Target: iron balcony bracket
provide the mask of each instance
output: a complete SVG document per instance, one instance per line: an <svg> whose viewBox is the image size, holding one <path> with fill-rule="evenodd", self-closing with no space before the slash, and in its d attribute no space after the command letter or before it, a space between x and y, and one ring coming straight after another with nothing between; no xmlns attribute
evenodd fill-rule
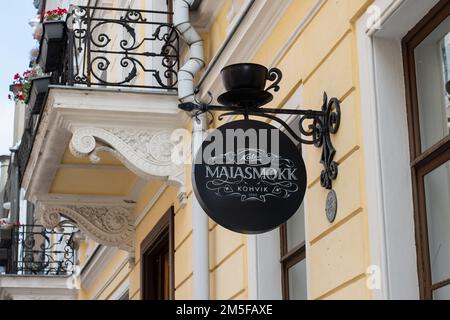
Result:
<svg viewBox="0 0 450 320"><path fill-rule="evenodd" d="M337 133L339 129L341 120L341 114L340 101L336 98L328 99L327 93L324 93L323 104L320 111L314 110L276 109L256 107L224 106L211 105L193 102L183 103L179 105L180 109L190 113L194 117L198 119L199 115L206 113L212 114L213 111L224 112L217 118L220 120L227 116L236 116L240 115L247 119L251 116L254 117L260 117L272 120L278 123L297 141L302 144L313 145L318 148L322 148L322 153L321 162L324 167L320 177L321 185L328 190L332 190L332 181L336 179L338 175L338 165L334 160L336 152L331 139L331 135ZM300 136L283 120L276 115L296 115L300 116L298 124Z"/></svg>

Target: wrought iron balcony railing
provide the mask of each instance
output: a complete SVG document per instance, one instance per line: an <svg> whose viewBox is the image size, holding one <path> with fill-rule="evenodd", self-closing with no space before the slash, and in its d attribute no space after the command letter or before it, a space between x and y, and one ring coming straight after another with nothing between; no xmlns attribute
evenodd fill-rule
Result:
<svg viewBox="0 0 450 320"><path fill-rule="evenodd" d="M44 227L36 225L19 225L10 230L11 238L8 244L8 262L6 266L6 273L10 274L25 275L70 275L73 273L75 264L75 250L74 235L77 228L70 226L65 226L58 230L46 230Z"/></svg>
<svg viewBox="0 0 450 320"><path fill-rule="evenodd" d="M176 90L179 61L179 37L172 23L172 17L173 13L169 11L157 11L130 9L108 8L78 6L70 8L67 20L67 44L64 63L56 76L56 83L75 86L127 87L172 90Z"/></svg>
<svg viewBox="0 0 450 320"><path fill-rule="evenodd" d="M31 131L33 130L24 130L19 148L17 152L17 160L19 179L19 183L21 183L23 179L26 168L27 165L30 157L33 145L34 139L34 132Z"/></svg>

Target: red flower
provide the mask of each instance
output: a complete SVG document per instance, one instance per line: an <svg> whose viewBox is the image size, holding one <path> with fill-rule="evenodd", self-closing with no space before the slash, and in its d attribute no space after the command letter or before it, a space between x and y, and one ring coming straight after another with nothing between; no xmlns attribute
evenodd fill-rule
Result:
<svg viewBox="0 0 450 320"><path fill-rule="evenodd" d="M59 7L56 9L47 11L46 16L47 19L52 20L56 19L60 19L63 15L68 13L67 9L64 9Z"/></svg>
<svg viewBox="0 0 450 320"><path fill-rule="evenodd" d="M14 79L15 80L19 80L21 78L19 74L17 74L19 73L15 74Z"/></svg>

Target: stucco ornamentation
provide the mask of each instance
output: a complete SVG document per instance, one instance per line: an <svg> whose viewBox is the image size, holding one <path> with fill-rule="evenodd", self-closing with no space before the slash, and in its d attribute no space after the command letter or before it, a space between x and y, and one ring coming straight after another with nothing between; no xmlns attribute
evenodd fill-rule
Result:
<svg viewBox="0 0 450 320"><path fill-rule="evenodd" d="M38 215L40 222L45 228L52 229L58 226L63 217L68 219L78 226L88 237L103 245L117 247L123 250L129 251L133 251L133 241L135 229L134 224L133 210L132 206L123 206L113 205L109 206L103 205L81 204L70 204L66 205L41 203L38 208Z"/></svg>
<svg viewBox="0 0 450 320"><path fill-rule="evenodd" d="M179 187L179 195L182 195L185 189L185 174L184 165L175 164L172 160L172 151L175 146L171 139L171 130L158 129L105 128L86 127L77 129L74 131L70 145L71 153L78 158L89 157L92 163L100 162L99 152L109 152L126 166L130 170L140 177L147 180L167 180L168 183Z"/></svg>

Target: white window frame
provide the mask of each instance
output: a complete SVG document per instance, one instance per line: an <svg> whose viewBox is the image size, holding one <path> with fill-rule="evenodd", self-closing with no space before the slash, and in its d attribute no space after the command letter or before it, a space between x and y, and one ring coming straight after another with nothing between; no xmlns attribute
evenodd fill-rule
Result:
<svg viewBox="0 0 450 320"><path fill-rule="evenodd" d="M366 182L371 264L377 267L380 287L373 290L373 299L419 299L419 290L415 241L414 216L408 130L402 49L401 42L404 36L437 4L438 0L376 0L368 12L358 20L356 25L361 86L361 107L363 126L363 145L366 171Z"/></svg>

